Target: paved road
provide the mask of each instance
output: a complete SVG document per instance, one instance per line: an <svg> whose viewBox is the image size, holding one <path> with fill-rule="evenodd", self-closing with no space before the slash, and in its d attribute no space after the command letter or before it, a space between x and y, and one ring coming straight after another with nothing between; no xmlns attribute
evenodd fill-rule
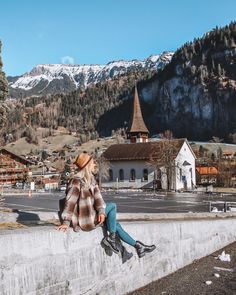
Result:
<svg viewBox="0 0 236 295"><path fill-rule="evenodd" d="M157 193L158 194L139 192L119 192L118 194L114 192L104 192L103 196L106 202L110 202L111 201L116 203L118 207L118 212L125 213L151 213L196 212L208 212L208 206L207 202L215 200L220 201L236 201L236 194L232 195L225 195L222 197L219 195L206 195L202 194L180 193L173 194ZM58 211L58 203L59 199L64 197L64 193L57 193L48 194L42 193L38 194L34 193L31 198L26 195L17 195L5 196L5 200L6 206L12 208L24 211ZM223 205L218 205L219 210L223 208Z"/></svg>

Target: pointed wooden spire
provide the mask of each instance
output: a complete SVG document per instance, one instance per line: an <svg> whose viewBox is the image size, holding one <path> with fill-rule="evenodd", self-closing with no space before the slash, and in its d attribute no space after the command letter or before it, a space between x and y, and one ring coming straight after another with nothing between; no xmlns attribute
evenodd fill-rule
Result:
<svg viewBox="0 0 236 295"><path fill-rule="evenodd" d="M140 103L138 95L137 86L135 86L134 100L133 111L132 122L131 127L128 134L129 138L135 137L138 138L145 138L145 140L141 140L141 142L146 141L149 132L144 122L141 110Z"/></svg>
<svg viewBox="0 0 236 295"><path fill-rule="evenodd" d="M138 95L137 86L135 86L134 100L133 111L132 124L130 130L130 132L141 133L149 133L149 132L144 122L142 115L139 98Z"/></svg>

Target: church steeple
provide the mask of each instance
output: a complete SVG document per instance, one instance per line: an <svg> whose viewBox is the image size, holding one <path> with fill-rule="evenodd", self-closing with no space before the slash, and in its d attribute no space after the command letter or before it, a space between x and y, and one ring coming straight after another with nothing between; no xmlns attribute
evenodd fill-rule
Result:
<svg viewBox="0 0 236 295"><path fill-rule="evenodd" d="M144 122L142 115L139 98L138 95L137 86L135 86L134 99L133 111L132 122L131 127L128 133L128 139L129 137L131 143L142 142L147 142L148 140L148 136L149 132Z"/></svg>

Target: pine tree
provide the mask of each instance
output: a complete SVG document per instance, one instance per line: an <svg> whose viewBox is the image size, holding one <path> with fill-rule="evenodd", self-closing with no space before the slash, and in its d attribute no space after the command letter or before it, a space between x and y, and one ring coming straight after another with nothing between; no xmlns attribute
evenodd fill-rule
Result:
<svg viewBox="0 0 236 295"><path fill-rule="evenodd" d="M2 70L3 62L2 64L1 53L1 48L2 44L0 40L0 101L4 101L5 100L8 93L8 83L6 79L5 74Z"/></svg>

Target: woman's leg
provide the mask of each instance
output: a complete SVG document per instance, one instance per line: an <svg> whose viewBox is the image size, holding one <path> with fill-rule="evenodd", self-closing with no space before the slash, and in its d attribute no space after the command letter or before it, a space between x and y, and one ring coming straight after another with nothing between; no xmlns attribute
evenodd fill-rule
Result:
<svg viewBox="0 0 236 295"><path fill-rule="evenodd" d="M130 245L134 247L135 247L136 242L122 227L119 223L116 224L117 232L121 240Z"/></svg>
<svg viewBox="0 0 236 295"><path fill-rule="evenodd" d="M105 223L106 221L107 228L110 234L106 237L103 239L103 243L110 248L113 252L118 253L119 253L119 250L116 241L116 229L117 231L116 224L116 204L111 202L107 203L106 204L106 211L105 209L106 216Z"/></svg>
<svg viewBox="0 0 236 295"><path fill-rule="evenodd" d="M116 204L111 202L110 202L106 204L106 222L109 233L110 231L110 236L109 236L104 239L104 243L108 246L116 253L120 252L119 251L116 244L115 233L117 232L121 240L122 240L126 243L136 248L137 253L140 258L144 256L146 254L144 253L149 253L155 250L156 246L154 245L149 246L142 243L138 241L136 241L126 232L124 230L118 222L117 224L116 217Z"/></svg>
<svg viewBox="0 0 236 295"><path fill-rule="evenodd" d="M109 232L111 233L115 233L117 229L116 226L116 216L117 208L115 203L109 202L107 204L106 202L106 207L105 211L106 215L106 224Z"/></svg>
<svg viewBox="0 0 236 295"><path fill-rule="evenodd" d="M110 202L106 204L106 216L107 214L106 222L108 230L110 233L114 233L117 232L122 241L130 245L135 246L136 241L126 232L124 230L120 224L118 222L117 224L116 217L117 207L115 203Z"/></svg>

